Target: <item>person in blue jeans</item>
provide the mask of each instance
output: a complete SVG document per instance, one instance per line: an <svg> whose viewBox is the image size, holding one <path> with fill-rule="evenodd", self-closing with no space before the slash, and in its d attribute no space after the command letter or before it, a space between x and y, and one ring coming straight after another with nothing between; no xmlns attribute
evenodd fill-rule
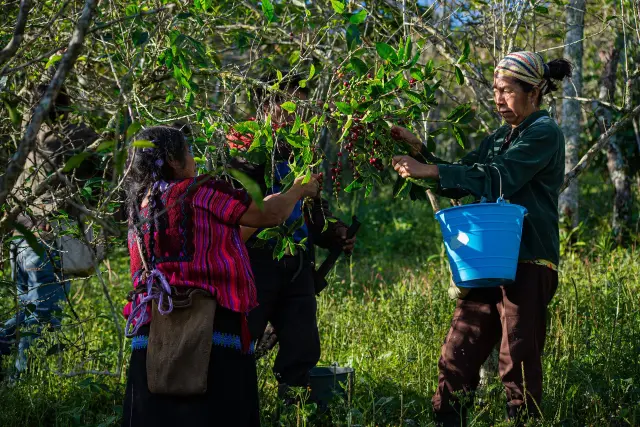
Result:
<svg viewBox="0 0 640 427"><path fill-rule="evenodd" d="M59 327L60 322L55 313L61 310L59 303L67 298L64 294L68 291L69 283L60 277L58 253L45 245L40 245L43 251L41 256L23 239L17 239L11 245L11 263L12 279L15 284L19 304L16 314L0 325L0 348L3 355L9 353L11 345L15 344L18 338L18 356L15 363L15 367L18 372L23 372L27 367L26 351L29 347L34 337L31 333L40 334L44 327L55 328ZM25 336L19 336L26 331L31 332Z"/></svg>
<svg viewBox="0 0 640 427"><path fill-rule="evenodd" d="M60 309L60 302L65 299L65 289L69 284L61 277L59 257L55 247L56 235L53 224L61 209L72 214L73 208L64 204L65 197L58 192L65 187L57 183L50 185L46 191L38 193L34 201L31 197L45 180L64 164L74 154L98 138L97 134L86 124L68 120L72 103L64 87L56 98L46 121L42 125L36 139L36 149L29 153L22 172L16 182L13 192L16 199L29 202L28 207L16 219L16 223L35 234L43 250L34 250L17 231L11 246L11 262L12 280L15 284L19 303L15 314L0 324L0 356L10 353L12 345L18 345L18 357L15 364L19 373L26 369L26 351L34 337L39 335L45 327L59 327L60 321L55 312ZM94 176L97 169L91 156L73 171L74 179L86 180ZM46 91L46 85L39 85L34 92L34 107ZM21 337L17 331L28 333Z"/></svg>

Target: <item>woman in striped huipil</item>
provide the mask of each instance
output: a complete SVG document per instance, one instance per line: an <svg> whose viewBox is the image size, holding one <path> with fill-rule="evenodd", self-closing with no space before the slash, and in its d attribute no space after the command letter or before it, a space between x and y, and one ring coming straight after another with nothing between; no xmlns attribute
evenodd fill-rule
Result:
<svg viewBox="0 0 640 427"><path fill-rule="evenodd" d="M259 425L257 381L251 340L246 321L246 314L257 305L254 281L246 250L240 235L240 225L252 227L270 227L284 222L300 198L317 195L318 185L315 177L305 185L300 178L289 191L271 196L264 201L262 211L245 191L208 175L196 176L195 161L185 136L180 130L170 127L153 127L142 131L135 139L150 141L149 148L131 150L127 181L129 224L128 244L134 289L124 310L127 321L127 336L132 337L132 350L123 413L123 425L129 426L186 424L191 426L218 425L250 426ZM164 328L164 346L172 350L162 363L149 364L150 353L164 350L152 347L156 341L148 336L155 325L157 331ZM189 302L196 293L215 301L212 310L192 307L179 308L180 295L189 295ZM204 370L197 370L200 353L188 350L178 351L185 345L193 345L208 355ZM196 338L194 343L183 343L194 337L192 325L206 331L207 338ZM190 383L196 382L205 376L204 387L195 392L190 392ZM166 319L173 323L167 339ZM158 382L157 376L166 374L170 375ZM188 319L181 330L180 318Z"/></svg>

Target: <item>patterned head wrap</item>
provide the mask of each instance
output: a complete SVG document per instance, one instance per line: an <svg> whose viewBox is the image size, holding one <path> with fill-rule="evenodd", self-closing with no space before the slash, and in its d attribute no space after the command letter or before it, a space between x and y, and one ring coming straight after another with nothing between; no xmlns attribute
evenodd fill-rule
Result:
<svg viewBox="0 0 640 427"><path fill-rule="evenodd" d="M526 51L512 53L506 56L500 61L495 70L495 75L499 75L514 78L540 88L543 95L548 87L548 79L550 78L549 69L541 55L534 52Z"/></svg>

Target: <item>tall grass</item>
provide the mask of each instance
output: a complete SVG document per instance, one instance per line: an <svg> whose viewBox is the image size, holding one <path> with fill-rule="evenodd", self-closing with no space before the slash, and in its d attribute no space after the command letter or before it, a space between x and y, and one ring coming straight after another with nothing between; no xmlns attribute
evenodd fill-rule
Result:
<svg viewBox="0 0 640 427"><path fill-rule="evenodd" d="M314 425L319 419L336 426L412 425L419 426L433 424L430 401L436 386L438 356L455 303L447 298L448 269L431 209L425 204L400 201L391 203L388 194L355 203L346 203L339 209L343 217L356 212L365 225L359 236L358 249L351 262L342 262L331 276L331 286L319 297L319 320L322 343L322 364L336 363L356 369L352 400L335 403L322 419L315 413L313 405L303 403L288 409L278 408L275 381L270 370L273 354L258 363L263 422L290 425ZM560 287L549 308L549 329L543 364L545 379L542 425L640 425L640 263L635 248L615 249L608 237L606 212L597 212L603 205L595 202L583 226L571 235L564 234ZM61 332L46 333L30 353L30 371L17 382L0 383L0 426L103 426L119 424L129 343L120 341L108 304L96 279L74 282L70 296L76 315L67 307L64 312L64 326ZM493 378L482 391L470 416L472 426L504 424L504 394L498 378ZM121 250L111 258L110 268L104 267L103 278L120 307L130 286L126 254ZM0 313L10 309L12 300L6 287L1 289ZM103 373L118 374L118 348L126 349L119 377ZM104 374L84 375L82 371L98 371ZM4 358L5 368L13 360Z"/></svg>

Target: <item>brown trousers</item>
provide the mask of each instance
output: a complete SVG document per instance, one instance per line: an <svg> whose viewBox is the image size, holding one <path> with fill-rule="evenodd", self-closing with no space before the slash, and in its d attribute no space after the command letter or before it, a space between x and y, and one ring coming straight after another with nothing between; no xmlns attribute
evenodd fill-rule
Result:
<svg viewBox="0 0 640 427"><path fill-rule="evenodd" d="M496 344L500 341L499 362L499 371L506 393L510 413L526 408L529 415L538 415L542 394L542 367L541 360L546 333L546 309L558 286L558 274L549 268L531 264L519 264L515 284L493 288L473 288L465 299L458 299L451 326L444 343L438 365L440 371L437 390L432 400L435 413L460 411L459 395L470 395L478 386L480 369Z"/></svg>

